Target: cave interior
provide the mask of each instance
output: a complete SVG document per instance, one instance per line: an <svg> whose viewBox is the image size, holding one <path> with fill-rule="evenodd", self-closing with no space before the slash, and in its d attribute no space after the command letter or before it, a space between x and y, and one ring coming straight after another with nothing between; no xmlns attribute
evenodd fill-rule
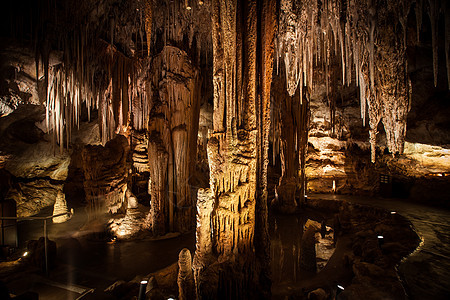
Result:
<svg viewBox="0 0 450 300"><path fill-rule="evenodd" d="M0 37L0 299L450 299L450 2L444 0L18 0L2 3Z"/></svg>

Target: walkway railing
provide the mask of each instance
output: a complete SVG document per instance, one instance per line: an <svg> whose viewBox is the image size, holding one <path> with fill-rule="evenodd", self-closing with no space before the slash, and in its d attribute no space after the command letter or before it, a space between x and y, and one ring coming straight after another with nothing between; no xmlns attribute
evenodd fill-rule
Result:
<svg viewBox="0 0 450 300"><path fill-rule="evenodd" d="M43 220L44 234L44 246L45 266L45 272L47 276L49 271L48 266L48 256L47 235L47 220L57 217L65 215L69 215L69 217L73 214L70 212L64 212L66 213L62 213L54 215L42 217L37 216L25 217L0 217L0 220L13 220L22 221L39 220Z"/></svg>

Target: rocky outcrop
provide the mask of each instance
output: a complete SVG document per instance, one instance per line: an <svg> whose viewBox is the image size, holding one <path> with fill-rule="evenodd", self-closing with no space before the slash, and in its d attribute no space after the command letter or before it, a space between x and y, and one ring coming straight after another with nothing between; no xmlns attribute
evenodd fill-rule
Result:
<svg viewBox="0 0 450 300"><path fill-rule="evenodd" d="M131 137L132 156L133 166L137 173L149 172L149 169L148 144L148 139L146 131L139 131L133 130Z"/></svg>
<svg viewBox="0 0 450 300"><path fill-rule="evenodd" d="M134 197L128 195L128 189L127 191L126 199L128 202L128 206L125 213L120 213L112 215L107 224L107 226L113 236L120 240L134 238L137 234L143 230L148 229L145 222L148 211L148 207L144 206L138 205L138 207L130 207L130 203Z"/></svg>
<svg viewBox="0 0 450 300"><path fill-rule="evenodd" d="M128 176L130 167L129 156L129 147L127 139L123 135L118 135L104 146L106 147L87 145L83 150L82 157L83 161L84 185L88 207L89 219L101 218L105 213L116 213L126 205L126 192L128 188Z"/></svg>
<svg viewBox="0 0 450 300"><path fill-rule="evenodd" d="M64 185L72 171L74 151L80 145L91 143L98 143L98 128L95 123L81 123L79 131L73 133L73 144L71 148L62 152L56 151L51 141L51 135L45 133L43 124L44 114L42 107L34 105L21 105L14 112L0 119L0 154L3 160L2 167L12 175L13 185L7 197L15 200L18 206L18 217L37 214L42 208L54 205L58 193L63 190ZM70 187L73 180L78 180L70 177Z"/></svg>
<svg viewBox="0 0 450 300"><path fill-rule="evenodd" d="M35 52L30 48L15 42L11 41L8 45L2 44L0 47L0 54L2 58L0 62L0 116L4 117L17 109L21 105L26 104L41 105L43 96L43 81L36 78L36 71ZM55 51L49 55L49 65L53 65L58 64L61 60L61 52ZM43 72L42 67L39 72Z"/></svg>

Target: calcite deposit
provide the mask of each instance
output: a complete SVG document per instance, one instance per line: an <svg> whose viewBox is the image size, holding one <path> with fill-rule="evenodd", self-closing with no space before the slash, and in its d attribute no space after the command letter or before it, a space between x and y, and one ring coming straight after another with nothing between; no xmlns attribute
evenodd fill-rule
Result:
<svg viewBox="0 0 450 300"><path fill-rule="evenodd" d="M326 270L326 259L318 259L321 265L317 270L317 228L301 230L288 254L282 246L283 234L276 237L272 248L269 241L269 212L296 214L305 210L310 193L355 194L392 196L447 206L450 168L449 98L450 78L450 5L444 0L257 0L163 0L57 0L39 1L8 1L0 13L0 171L2 198L16 203L18 217L66 212L73 207L87 209L87 229L95 223L111 242L139 237L157 239L196 234L195 254L183 249L179 256L178 285L172 280L181 298L269 299L272 279L282 277L282 270L271 276L270 257L277 253L277 264L283 262L283 254L295 261L292 272ZM379 273L373 262L353 263L353 270L359 281L367 273ZM331 295L325 287L314 287L309 297ZM352 219L341 211L344 229ZM332 238L322 238L321 248L329 244ZM153 294L159 295L165 291L154 287ZM69 217L61 216L52 220L57 223ZM372 236L367 243L376 247Z"/></svg>

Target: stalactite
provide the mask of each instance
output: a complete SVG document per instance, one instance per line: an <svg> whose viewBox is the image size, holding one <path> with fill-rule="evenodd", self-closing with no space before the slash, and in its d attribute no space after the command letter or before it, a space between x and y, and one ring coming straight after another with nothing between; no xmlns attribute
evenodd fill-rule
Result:
<svg viewBox="0 0 450 300"><path fill-rule="evenodd" d="M365 127L367 115L371 124L376 120L381 120L393 138L387 147L393 152L403 149L401 145L404 133L403 126L406 116L403 111L398 115L396 120L382 107L392 107L393 100L387 93L389 83L383 80L385 71L398 82L408 83L406 68L396 64L388 64L384 69L379 66L381 57L382 63L395 57L401 64L406 65L406 57L404 51L406 47L406 34L407 18L411 4L410 1L388 1L380 7L378 1L327 1L323 3L313 0L303 2L295 7L290 0L280 2L280 25L277 46L277 69L280 68L279 58L289 67L285 71L287 80L286 88L291 96L295 93L299 81L303 81L299 88L301 101L304 87L314 89L313 74L314 68L322 63L327 98L330 104L330 109L333 110L336 93L334 84L330 84L330 77L333 81L336 76L330 74L336 68L330 64L338 61L341 69L342 85L350 85L354 67L355 81L360 90L361 114L362 122ZM394 25L388 20L391 15L397 16L402 26L402 35L400 41L392 40L391 46L384 44L380 46L378 41L388 38L388 33L397 38L397 33L389 32ZM401 84L394 88L398 99L398 107L408 107L407 85ZM429 0L429 10L432 28L436 28L439 9L436 0ZM421 0L415 6L417 20L421 20ZM437 54L434 59L434 72L437 73ZM437 52L437 43L434 39L432 51ZM393 45L397 45L404 50L397 50ZM433 37L438 32L433 29ZM389 24L389 26L378 26L381 24Z"/></svg>
<svg viewBox="0 0 450 300"><path fill-rule="evenodd" d="M358 74L359 80L360 96L361 116L361 117L363 121L363 125L365 128L366 120L366 101L367 103L366 96L366 85L365 80L362 74Z"/></svg>
<svg viewBox="0 0 450 300"><path fill-rule="evenodd" d="M101 63L107 65L110 71L108 80L109 84L104 87L97 87L98 83L93 80L93 71L89 65L85 66L84 62L89 60L88 51L83 50L85 43L83 37L75 40L72 49L66 52L67 60L62 64L49 67L46 76L48 82L46 108L46 123L48 131L53 131L55 141L63 152L64 140L68 146L72 133L72 127L79 128L82 102L86 102L89 116L91 108L99 108L99 120L101 137L103 145L117 133L124 132L128 125L130 101L129 92L137 88L133 86L136 81L130 81L133 61L127 58L113 47L101 43L96 46L99 52L106 55L101 59ZM74 61L68 61L73 56ZM98 99L95 103L92 99Z"/></svg>
<svg viewBox="0 0 450 300"><path fill-rule="evenodd" d="M146 0L144 5L145 17L145 29L147 41L147 55L150 56L151 48L152 25L153 20L152 17L152 0Z"/></svg>
<svg viewBox="0 0 450 300"><path fill-rule="evenodd" d="M415 7L416 22L416 26L417 42L420 43L420 32L422 24L422 20L423 0L416 0Z"/></svg>
<svg viewBox="0 0 450 300"><path fill-rule="evenodd" d="M376 8L373 7L369 8L369 60L369 64L370 84L370 88L373 92L375 88L375 72L374 63L375 65L374 58L375 54L374 43L375 28L376 24L375 15L375 9Z"/></svg>
<svg viewBox="0 0 450 300"><path fill-rule="evenodd" d="M430 18L432 35L432 44L433 62L433 66L434 84L435 88L437 86L438 66L438 27L439 7L437 1L438 0L428 0L428 13Z"/></svg>
<svg viewBox="0 0 450 300"><path fill-rule="evenodd" d="M447 74L448 88L450 91L450 4L446 1L444 1L444 8L445 28L445 52L446 62Z"/></svg>

